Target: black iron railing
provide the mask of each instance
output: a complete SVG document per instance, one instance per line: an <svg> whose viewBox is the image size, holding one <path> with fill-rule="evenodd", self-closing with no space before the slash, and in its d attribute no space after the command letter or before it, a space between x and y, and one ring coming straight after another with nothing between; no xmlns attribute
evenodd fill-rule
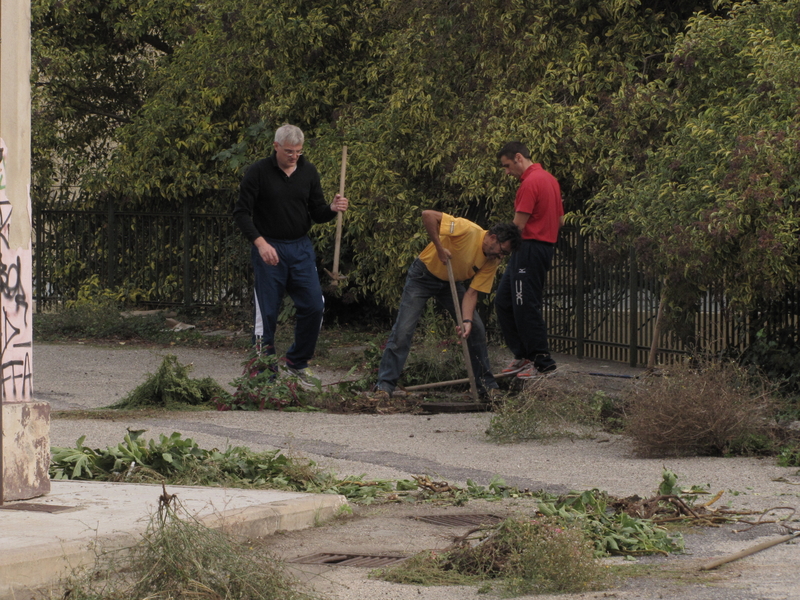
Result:
<svg viewBox="0 0 800 600"><path fill-rule="evenodd" d="M55 305L75 296L77 288L92 280L100 289L117 289L145 304L194 306L201 305L245 306L251 302L252 275L249 263L249 247L228 214L203 214L191 212L186 204L181 212L142 212L118 211L112 206L105 210L84 210L69 208L40 209L34 212L34 295L40 309ZM553 350L584 357L626 362L633 365L646 364L652 339L661 291L659 282L640 273L632 251L625 263L607 267L592 258L586 238L574 228L563 228L546 288L544 308ZM744 315L730 311L722 297L710 291L703 299L695 317L694 332L680 340L675 334L665 335L659 340L659 350L667 356L685 353L687 343L713 353L746 348L759 328L798 330L798 297L792 297L761 312Z"/></svg>

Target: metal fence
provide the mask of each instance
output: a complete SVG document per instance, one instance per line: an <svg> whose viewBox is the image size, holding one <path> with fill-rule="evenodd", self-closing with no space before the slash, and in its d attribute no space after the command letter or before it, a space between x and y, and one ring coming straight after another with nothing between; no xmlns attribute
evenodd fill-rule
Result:
<svg viewBox="0 0 800 600"><path fill-rule="evenodd" d="M40 309L61 304L65 299L74 297L77 289L93 276L102 288L122 290L145 303L160 305L241 305L249 301L252 288L252 273L249 264L249 247L229 214L205 214L189 212L187 203L182 212L143 212L117 211L113 206L104 211L61 208L34 210L34 296Z"/></svg>
<svg viewBox="0 0 800 600"><path fill-rule="evenodd" d="M228 214L202 214L190 212L187 204L181 212L154 213L117 211L112 207L104 211L57 208L34 211L34 296L40 309L56 305L75 295L75 290L93 276L98 287L140 292L146 302L161 305L248 305L251 301L252 275L249 263L249 247ZM545 291L544 310L553 351L638 365L646 363L652 339L660 294L659 282L640 273L632 252L626 263L607 268L591 258L586 238L573 228L563 228ZM711 353L746 348L758 327L797 329L797 299L746 315L731 312L720 298L710 292L703 300L695 318L693 343ZM684 353L687 349L675 335L663 335L658 348L666 358Z"/></svg>

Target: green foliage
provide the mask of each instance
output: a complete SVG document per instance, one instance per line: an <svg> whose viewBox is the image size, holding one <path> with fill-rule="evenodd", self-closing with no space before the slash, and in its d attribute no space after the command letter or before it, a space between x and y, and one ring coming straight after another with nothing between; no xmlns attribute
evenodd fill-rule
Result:
<svg viewBox="0 0 800 600"><path fill-rule="evenodd" d="M33 324L34 338L40 341L62 341L66 338L93 339L114 339L121 340L136 339L163 340L165 336L162 330L164 326L163 317L154 315L132 318L123 318L116 303L106 298L98 301L83 301L73 303L58 312L36 313Z"/></svg>
<svg viewBox="0 0 800 600"><path fill-rule="evenodd" d="M788 467L800 467L800 443L792 446L788 446L781 449L778 458L777 466Z"/></svg>
<svg viewBox="0 0 800 600"><path fill-rule="evenodd" d="M141 384L125 397L108 408L123 409L149 407L172 409L183 409L187 407L209 407L213 399L227 393L211 378L195 379L188 377L193 365L181 365L175 355L167 354L156 372L150 375L145 382Z"/></svg>
<svg viewBox="0 0 800 600"><path fill-rule="evenodd" d="M304 491L321 475L313 462L293 460L277 451L256 453L242 447L228 447L224 451L201 449L191 438L183 438L177 431L168 437L160 434L158 441L142 439L143 431L129 431L122 443L102 450L83 446L85 435L78 439L74 448L53 447L50 474L53 479L73 479L138 481L159 480L174 484L225 485L240 487L266 487Z"/></svg>
<svg viewBox="0 0 800 600"><path fill-rule="evenodd" d="M573 492L566 496L558 497L543 495L539 505L539 511L544 515L550 517L559 517L569 523L580 523L589 539L593 541L595 552L601 556L612 554L637 555L658 553L663 554L682 552L684 548L682 537L678 534L670 534L665 528L655 525L650 520L633 517L622 511L614 510L611 504L612 499L604 492L595 489L582 492Z"/></svg>
<svg viewBox="0 0 800 600"><path fill-rule="evenodd" d="M134 304L148 300L147 294L143 290L123 287L119 286L113 289L104 288L101 283L100 278L97 274L93 274L82 282L77 290L76 299L66 301L66 307L92 306L96 305L103 306L119 306L127 304Z"/></svg>
<svg viewBox="0 0 800 600"><path fill-rule="evenodd" d="M236 390L233 395L222 393L214 397L214 404L219 411L236 410L263 410L267 409L294 410L300 409L313 410L309 406L309 394L302 387L297 377L285 372L281 372L276 355L261 354L260 349L253 349L247 361L243 362L244 368L243 375L235 379L231 384ZM321 383L317 379L316 393L321 392Z"/></svg>
<svg viewBox="0 0 800 600"><path fill-rule="evenodd" d="M763 329L757 332L755 341L751 344L743 354L740 361L754 376L766 376L771 382L775 384L780 392L788 395L800 393L800 345L790 330L782 330L776 334L770 335Z"/></svg>
<svg viewBox="0 0 800 600"><path fill-rule="evenodd" d="M409 493L418 486L412 481L367 480L364 475L340 478L329 472L320 470L313 461L291 458L278 451L255 452L243 447L229 447L222 451L201 449L191 438L183 438L177 431L168 437L160 434L158 441L141 439L144 431L129 431L122 443L102 450L90 448L84 445L85 436L80 437L73 448L53 447L50 474L53 479L142 482L155 481L178 485L196 485L280 489L312 493L330 493L341 494L353 501L368 504L390 493Z"/></svg>
<svg viewBox="0 0 800 600"><path fill-rule="evenodd" d="M144 535L131 547L123 550L100 548L97 561L82 573L68 578L64 595L77 600L126 600L132 598L171 599L206 598L224 598L228 600L313 600L314 596L302 592L300 584L285 573L279 561L264 550L236 542L221 531L208 528L191 515L175 499L160 503L158 513L152 516Z"/></svg>
<svg viewBox="0 0 800 600"><path fill-rule="evenodd" d="M800 282L800 241L797 236L800 168L796 159L800 138L796 73L800 67L800 26L797 19L800 3L793 1L744 2L734 6L726 19L700 13L694 15L665 58L666 78L633 88L622 89L612 100L622 109L608 144L615 154L602 164L608 175L590 200L582 221L585 231L596 235L607 246L619 249L630 243L636 248L640 264L666 282L666 298L674 310L691 312L700 296L712 288L725 304L752 307L758 302L775 298ZM644 125L656 124L664 133L650 138L637 153L625 152L625 138L641 132Z"/></svg>
<svg viewBox="0 0 800 600"><path fill-rule="evenodd" d="M177 1L120 0L109 7L92 0L33 1L33 54L35 169L34 201L40 203L56 183L66 196L79 186L85 205L99 205L111 194L131 207L176 209L186 199L199 211L225 210L245 166L270 150L269 132L287 120L307 131L306 155L319 167L328 196L337 188L342 143L350 148L346 189L352 205L345 218L340 270L348 276L348 292L357 298L373 298L382 306L395 306L407 266L427 241L419 221L419 209L434 208L471 218L483 225L512 218L513 183L496 166L495 152L511 137L528 142L536 158L559 178L571 208L593 195L613 166L640 159L654 139L662 138L671 118L659 97L668 93L663 57L696 9L714 13L715 2L642 3L616 0L526 3L479 0L456 3L440 0L356 0L350 3L255 0L244 4L230 0L198 5ZM332 225L324 225L314 235L322 264L329 264L333 250ZM650 110L645 97L660 101Z"/></svg>

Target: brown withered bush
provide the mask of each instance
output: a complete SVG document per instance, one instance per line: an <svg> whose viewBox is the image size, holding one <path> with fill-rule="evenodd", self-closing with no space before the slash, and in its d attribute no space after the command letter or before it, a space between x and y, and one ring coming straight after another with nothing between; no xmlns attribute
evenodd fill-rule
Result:
<svg viewBox="0 0 800 600"><path fill-rule="evenodd" d="M668 372L658 376L649 376L629 391L626 406L626 433L632 438L636 455L648 457L711 455L722 455L746 449L751 440L770 440L775 405L771 389L765 381L756 381L735 363L702 361L699 365L678 364L670 366Z"/></svg>

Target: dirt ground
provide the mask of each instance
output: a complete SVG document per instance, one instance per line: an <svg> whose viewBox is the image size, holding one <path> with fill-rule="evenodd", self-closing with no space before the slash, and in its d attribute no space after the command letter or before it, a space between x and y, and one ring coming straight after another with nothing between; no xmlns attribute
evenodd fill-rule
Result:
<svg viewBox="0 0 800 600"><path fill-rule="evenodd" d="M799 470L777 467L771 458L692 458L663 460L636 458L624 436L596 432L579 438L497 445L485 435L492 413L348 415L267 411L259 413L228 412L170 413L159 416L111 420L54 418L51 428L52 445L72 445L81 434L92 448L120 443L126 429L147 429L147 437L179 431L203 447L247 446L255 450L281 449L290 454L310 458L341 475L360 474L379 479L403 479L422 474L463 485L468 478L483 486L497 475L514 486L557 493L598 488L616 496L651 496L659 485L664 466L676 472L683 485L702 485L724 493L720 503L741 510L764 511L776 507L797 508L800 491ZM633 599L684 598L704 600L800 598L800 556L797 543L785 543L706 573L698 569L710 559L731 554L787 532L775 525L764 525L739 533L746 525L726 526L685 531L686 553L681 555L604 559L607 564L618 565L622 574L612 589L558 598L629 598ZM288 561L319 552L408 556L418 551L443 548L469 527L435 525L409 517L443 514L531 515L535 507L527 499L508 499L500 502L472 501L461 507L397 503L353 507L353 514L309 530L282 533L257 541ZM159 365L165 350L40 344L35 348L34 395L53 403L53 410L89 409L107 405L137 385ZM330 600L469 600L487 597L471 587L427 587L390 584L370 577L369 568L289 563L293 572ZM561 376L589 378L599 390L612 394L635 382L637 370L618 364L559 357ZM169 349L183 361L195 364L194 377L210 376L225 384L240 374L242 353L216 350ZM336 380L344 374L322 371L323 380ZM785 518L789 511L775 513Z"/></svg>

